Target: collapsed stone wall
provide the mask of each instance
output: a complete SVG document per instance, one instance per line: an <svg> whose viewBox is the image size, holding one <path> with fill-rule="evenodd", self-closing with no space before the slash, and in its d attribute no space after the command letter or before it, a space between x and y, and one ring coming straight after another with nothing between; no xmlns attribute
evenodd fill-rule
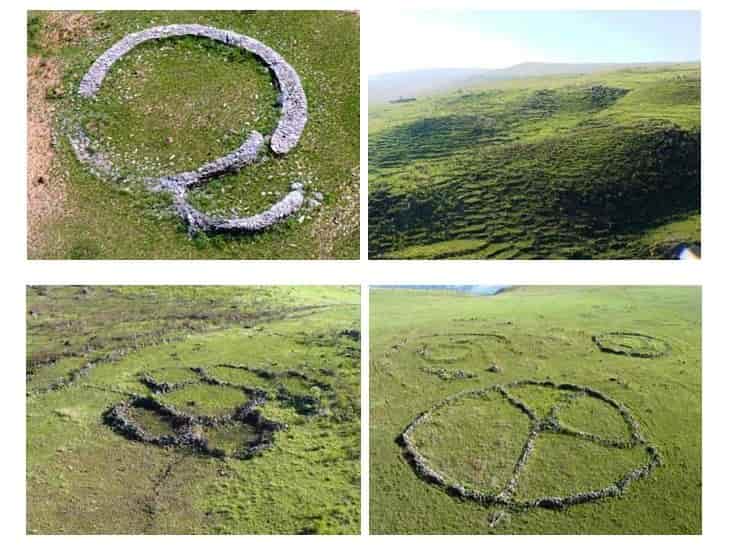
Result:
<svg viewBox="0 0 735 549"><path fill-rule="evenodd" d="M487 388L463 391L442 400L414 418L399 436L397 442L402 446L404 455L419 477L428 482L439 486L452 496L486 505L498 505L519 511L537 508L562 509L569 506L621 495L632 482L646 477L661 464L661 458L657 449L643 437L638 423L627 408L612 398L590 387L568 383L556 383L549 381L522 380L503 385L494 385ZM492 392L498 392L531 420L531 428L509 480L500 492L485 492L473 489L451 479L443 472L435 469L427 458L422 454L413 441L413 434L417 427L429 420L436 411L462 398L485 395ZM533 451L536 439L543 432L559 433L595 442L601 445L621 448L644 447L648 456L648 461L640 466L630 470L613 483L600 489L576 493L566 496L547 496L524 500L516 499L515 493L520 475ZM628 427L631 437L621 440L609 440L597 435L576 430L564 425L558 420L557 413L567 402L555 405L548 416L541 418L524 402L510 394L509 389L527 385L532 385L572 392L568 402L583 395L600 400L616 409Z"/></svg>
<svg viewBox="0 0 735 549"><path fill-rule="evenodd" d="M602 352L641 358L656 358L668 354L671 350L671 345L665 340L652 336L638 332L608 332L592 336L593 341ZM640 341L640 346L635 348L616 342L618 337L623 338L633 338Z"/></svg>
<svg viewBox="0 0 735 549"><path fill-rule="evenodd" d="M191 415L149 397L138 396L117 404L103 414L103 421L117 432L129 439L165 447L169 446L186 447L196 452L220 458L228 457L223 449L212 446L202 434L200 427L204 425L211 427L221 427L237 423L248 424L255 428L257 436L229 457L248 459L272 446L275 432L287 427L283 424L266 419L255 407L262 404L262 400L254 399L237 408L233 413L205 420L200 416ZM173 434L154 435L150 433L134 419L131 413L133 408L141 408L154 412L172 427Z"/></svg>
<svg viewBox="0 0 735 549"><path fill-rule="evenodd" d="M103 421L115 431L129 439L160 446L186 447L194 451L216 457L232 457L240 459L247 459L271 447L274 442L274 433L287 428L288 425L266 419L257 408L273 398L293 407L298 413L307 414L317 413L322 407L321 399L315 396L295 394L280 386L274 396L259 387L220 379L204 366L188 368L197 378L176 382L172 382L161 379L152 372L143 372L139 380L153 391L153 396L133 395L128 399L117 404L103 414ZM245 403L228 413L212 416L189 413L162 402L155 397L192 385L201 384L233 388L242 391ZM230 456L220 448L213 447L202 433L201 427L220 428L238 423L247 424L255 428L257 436ZM271 383L277 383L279 379L298 379L333 396L334 392L332 386L296 370L273 371L268 369L244 365L218 363L215 367L239 370L253 374ZM160 435L150 433L134 419L132 411L137 407L154 413L171 426L173 433Z"/></svg>
<svg viewBox="0 0 735 549"><path fill-rule="evenodd" d="M286 154L297 145L308 119L307 100L297 73L278 53L257 40L234 32L196 24L175 24L151 28L126 35L101 55L92 65L80 82L78 93L83 99L93 100L113 64L137 46L147 41L186 36L203 37L245 50L253 54L269 68L278 91L281 116L267 143L271 151L279 155ZM222 218L210 216L194 208L187 200L187 192L194 186L203 184L215 177L238 171L258 161L266 145L266 138L254 130L237 150L207 163L195 170L168 175L143 181L150 190L171 193L175 211L187 225L191 234L201 231L215 233L235 233L261 231L287 218L300 209L305 203L305 193L301 182L293 182L289 193L263 212L247 217ZM103 152L97 150L90 139L81 127L77 126L70 131L69 140L79 161L87 165L96 176L117 181L124 179L120 171L109 160ZM308 203L313 206L320 204L317 200L309 199Z"/></svg>
<svg viewBox="0 0 735 549"><path fill-rule="evenodd" d="M436 376L444 381L470 379L478 377L477 374L467 371L459 369L437 368L424 367L420 370L428 374Z"/></svg>
<svg viewBox="0 0 735 549"><path fill-rule="evenodd" d="M334 398L334 388L329 384L313 378L297 370L272 371L267 369L244 365L224 364L218 364L217 367L244 371L255 374L265 380L277 383L279 379L298 379L313 387L317 387L324 395L316 396L309 394L295 393L281 386L276 389L275 398L285 404L292 407L299 413L303 415L313 415L319 413L324 407L323 398ZM199 374L205 382L223 386L227 386L247 391L251 391L268 399L268 395L258 388L222 380L213 375L204 367L192 369Z"/></svg>

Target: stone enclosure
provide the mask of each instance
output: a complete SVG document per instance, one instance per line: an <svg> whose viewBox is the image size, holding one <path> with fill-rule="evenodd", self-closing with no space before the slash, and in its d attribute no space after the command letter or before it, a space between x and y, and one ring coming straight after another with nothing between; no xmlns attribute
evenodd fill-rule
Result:
<svg viewBox="0 0 735 549"><path fill-rule="evenodd" d="M522 511L534 508L562 509L569 506L621 495L631 483L648 476L662 462L658 450L643 437L638 423L627 408L612 398L592 388L568 383L555 383L548 381L522 380L503 385L498 384L482 389L463 391L442 400L414 418L399 436L398 441L403 448L404 456L414 469L417 475L425 481L439 486L452 496L490 506L501 506L513 511ZM495 492L477 490L452 479L447 472L439 470L424 455L414 442L414 432L431 419L433 414L443 408L457 403L460 399L470 396L481 396L492 392L499 393L516 409L528 417L531 426L512 473L502 490ZM551 494L532 499L520 499L515 496L519 479L534 449L536 439L544 432L556 433L589 441L605 447L622 449L640 447L645 449L648 461L628 471L612 483L590 491L568 494ZM611 407L618 412L628 428L629 437L620 439L607 439L596 434L580 431L565 425L557 416L559 410L573 400L582 396L593 398ZM510 393L515 387L534 386L569 392L571 396L567 400L557 403L547 415L542 417L522 400Z"/></svg>
<svg viewBox="0 0 735 549"><path fill-rule="evenodd" d="M187 200L187 193L192 187L204 184L213 178L238 171L260 160L267 146L274 154L285 155L297 145L308 119L307 100L298 75L291 65L276 52L257 40L234 32L196 24L175 24L155 27L127 35L102 54L91 66L80 82L78 94L85 101L94 100L108 72L115 62L144 42L174 37L193 36L214 40L250 52L268 67L278 90L281 116L271 136L264 136L254 130L239 148L194 170L166 175L156 178L146 178L142 181L149 190L171 194L175 211L187 225L191 234L201 231L211 233L243 233L263 230L290 216L305 204L318 205L318 201L306 199L303 184L298 181L292 182L290 192L269 208L252 216L228 218L213 217L193 207ZM78 159L89 167L96 176L118 182L121 178L120 172L106 157L103 151L97 151L82 127L75 126L68 137Z"/></svg>

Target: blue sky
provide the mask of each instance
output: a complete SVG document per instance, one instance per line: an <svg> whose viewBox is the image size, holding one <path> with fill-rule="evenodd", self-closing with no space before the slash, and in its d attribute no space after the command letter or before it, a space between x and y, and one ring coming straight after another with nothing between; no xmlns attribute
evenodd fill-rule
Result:
<svg viewBox="0 0 735 549"><path fill-rule="evenodd" d="M435 10L430 12L384 12L367 22L363 30L367 56L365 60L368 74L431 68L500 68L523 62L625 62L692 61L700 59L700 15L694 11L568 11L484 12L470 11L456 12Z"/></svg>

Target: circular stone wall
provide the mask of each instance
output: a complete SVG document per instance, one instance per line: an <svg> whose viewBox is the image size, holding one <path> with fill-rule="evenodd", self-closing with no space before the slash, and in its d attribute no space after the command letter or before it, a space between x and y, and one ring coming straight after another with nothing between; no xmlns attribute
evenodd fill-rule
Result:
<svg viewBox="0 0 735 549"><path fill-rule="evenodd" d="M145 42L173 37L190 36L203 37L245 50L255 55L269 68L279 92L281 116L270 138L269 147L275 153L281 155L288 153L298 142L307 121L307 101L298 74L278 53L259 41L234 32L196 24L176 24L151 28L127 35L102 54L93 64L81 80L78 93L84 100L94 100L111 66L135 47ZM289 193L266 210L252 216L229 218L215 218L196 209L187 201L187 193L190 188L222 175L238 171L259 160L267 140L258 132L254 130L239 148L192 171L170 174L154 179L146 179L145 183L151 190L168 192L172 195L175 210L192 232L249 232L262 230L288 217L301 208L305 200L302 182L293 182ZM81 127L77 126L71 132L70 141L78 159L89 166L93 173L100 177L116 180L121 178L120 171L108 160L103 152L96 150L90 139Z"/></svg>
<svg viewBox="0 0 735 549"><path fill-rule="evenodd" d="M502 385L494 385L485 389L464 391L440 401L414 419L400 435L398 441L404 449L404 455L419 477L428 482L440 486L450 495L486 505L501 505L512 509L521 510L540 507L558 509L573 505L619 495L633 482L649 475L660 463L660 457L656 448L645 440L635 419L625 407L610 397L591 388L572 384L525 380ZM422 449L420 440L440 440L443 432L431 425L435 418L468 398L486 399L490 402L489 397L498 399L518 416L527 418L527 430L522 430L522 438L517 438L517 432L510 433L517 448L507 450L514 453L513 463L502 463L501 479L491 482L481 478L479 483L462 482L452 471L443 469L446 463L457 463L457 459L448 459L440 465ZM572 493L548 494L530 498L519 496L519 484L541 437L556 435L578 439L584 443L617 450L638 450L644 458L639 463L624 471L610 481L594 488ZM559 417L559 412L579 397L588 397L611 409L627 427L627 437L610 438L575 428L565 424ZM527 402L513 394L523 388L543 388L558 391L560 396L557 402L547 408L539 407L537 402ZM503 444L492 439L492 432L487 441L488 445L501 451ZM444 445L446 451L464 451L464 447ZM455 425L446 428L447 436L458 430ZM497 423L507 429L511 421ZM422 429L430 430L427 436L422 434ZM469 461L463 454L461 462Z"/></svg>
<svg viewBox="0 0 735 549"><path fill-rule="evenodd" d="M592 339L601 351L609 353L641 358L654 358L662 356L669 353L671 349L670 344L661 339L641 333L633 332L610 332L602 334L595 335Z"/></svg>
<svg viewBox="0 0 735 549"><path fill-rule="evenodd" d="M288 426L265 418L259 408L268 401L292 408L300 415L317 415L335 395L331 385L296 370L275 370L236 364L218 364L204 367L164 367L140 373L139 380L153 392L151 396L134 395L109 409L103 415L104 422L118 433L132 440L160 446L184 447L214 457L250 458L273 445L275 433ZM201 400L210 396L214 398L217 410ZM227 391L227 398L211 395L218 391Z"/></svg>

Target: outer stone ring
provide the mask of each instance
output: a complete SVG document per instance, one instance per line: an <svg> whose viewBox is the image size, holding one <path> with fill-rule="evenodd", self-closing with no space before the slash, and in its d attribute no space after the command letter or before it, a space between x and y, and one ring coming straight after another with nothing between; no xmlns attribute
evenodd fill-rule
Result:
<svg viewBox="0 0 735 549"><path fill-rule="evenodd" d="M196 24L175 24L151 28L127 35L102 54L92 65L80 82L78 93L84 99L94 99L112 65L138 45L148 41L189 35L203 37L246 50L256 56L269 68L279 92L281 116L270 139L269 147L272 152L281 155L288 153L298 142L307 121L307 101L297 73L278 53L257 40L234 32ZM150 190L168 192L173 196L175 209L180 217L188 224L190 232L246 232L262 230L294 213L304 204L303 184L293 181L290 193L266 210L252 216L239 218L214 218L199 211L188 203L186 196L189 189L221 175L237 171L257 161L262 153L266 140L259 132L253 131L239 148L192 171L182 172L143 180ZM81 127L76 126L71 133L70 141L78 159L89 166L97 176L120 180L120 174L103 153L95 150L90 139Z"/></svg>

